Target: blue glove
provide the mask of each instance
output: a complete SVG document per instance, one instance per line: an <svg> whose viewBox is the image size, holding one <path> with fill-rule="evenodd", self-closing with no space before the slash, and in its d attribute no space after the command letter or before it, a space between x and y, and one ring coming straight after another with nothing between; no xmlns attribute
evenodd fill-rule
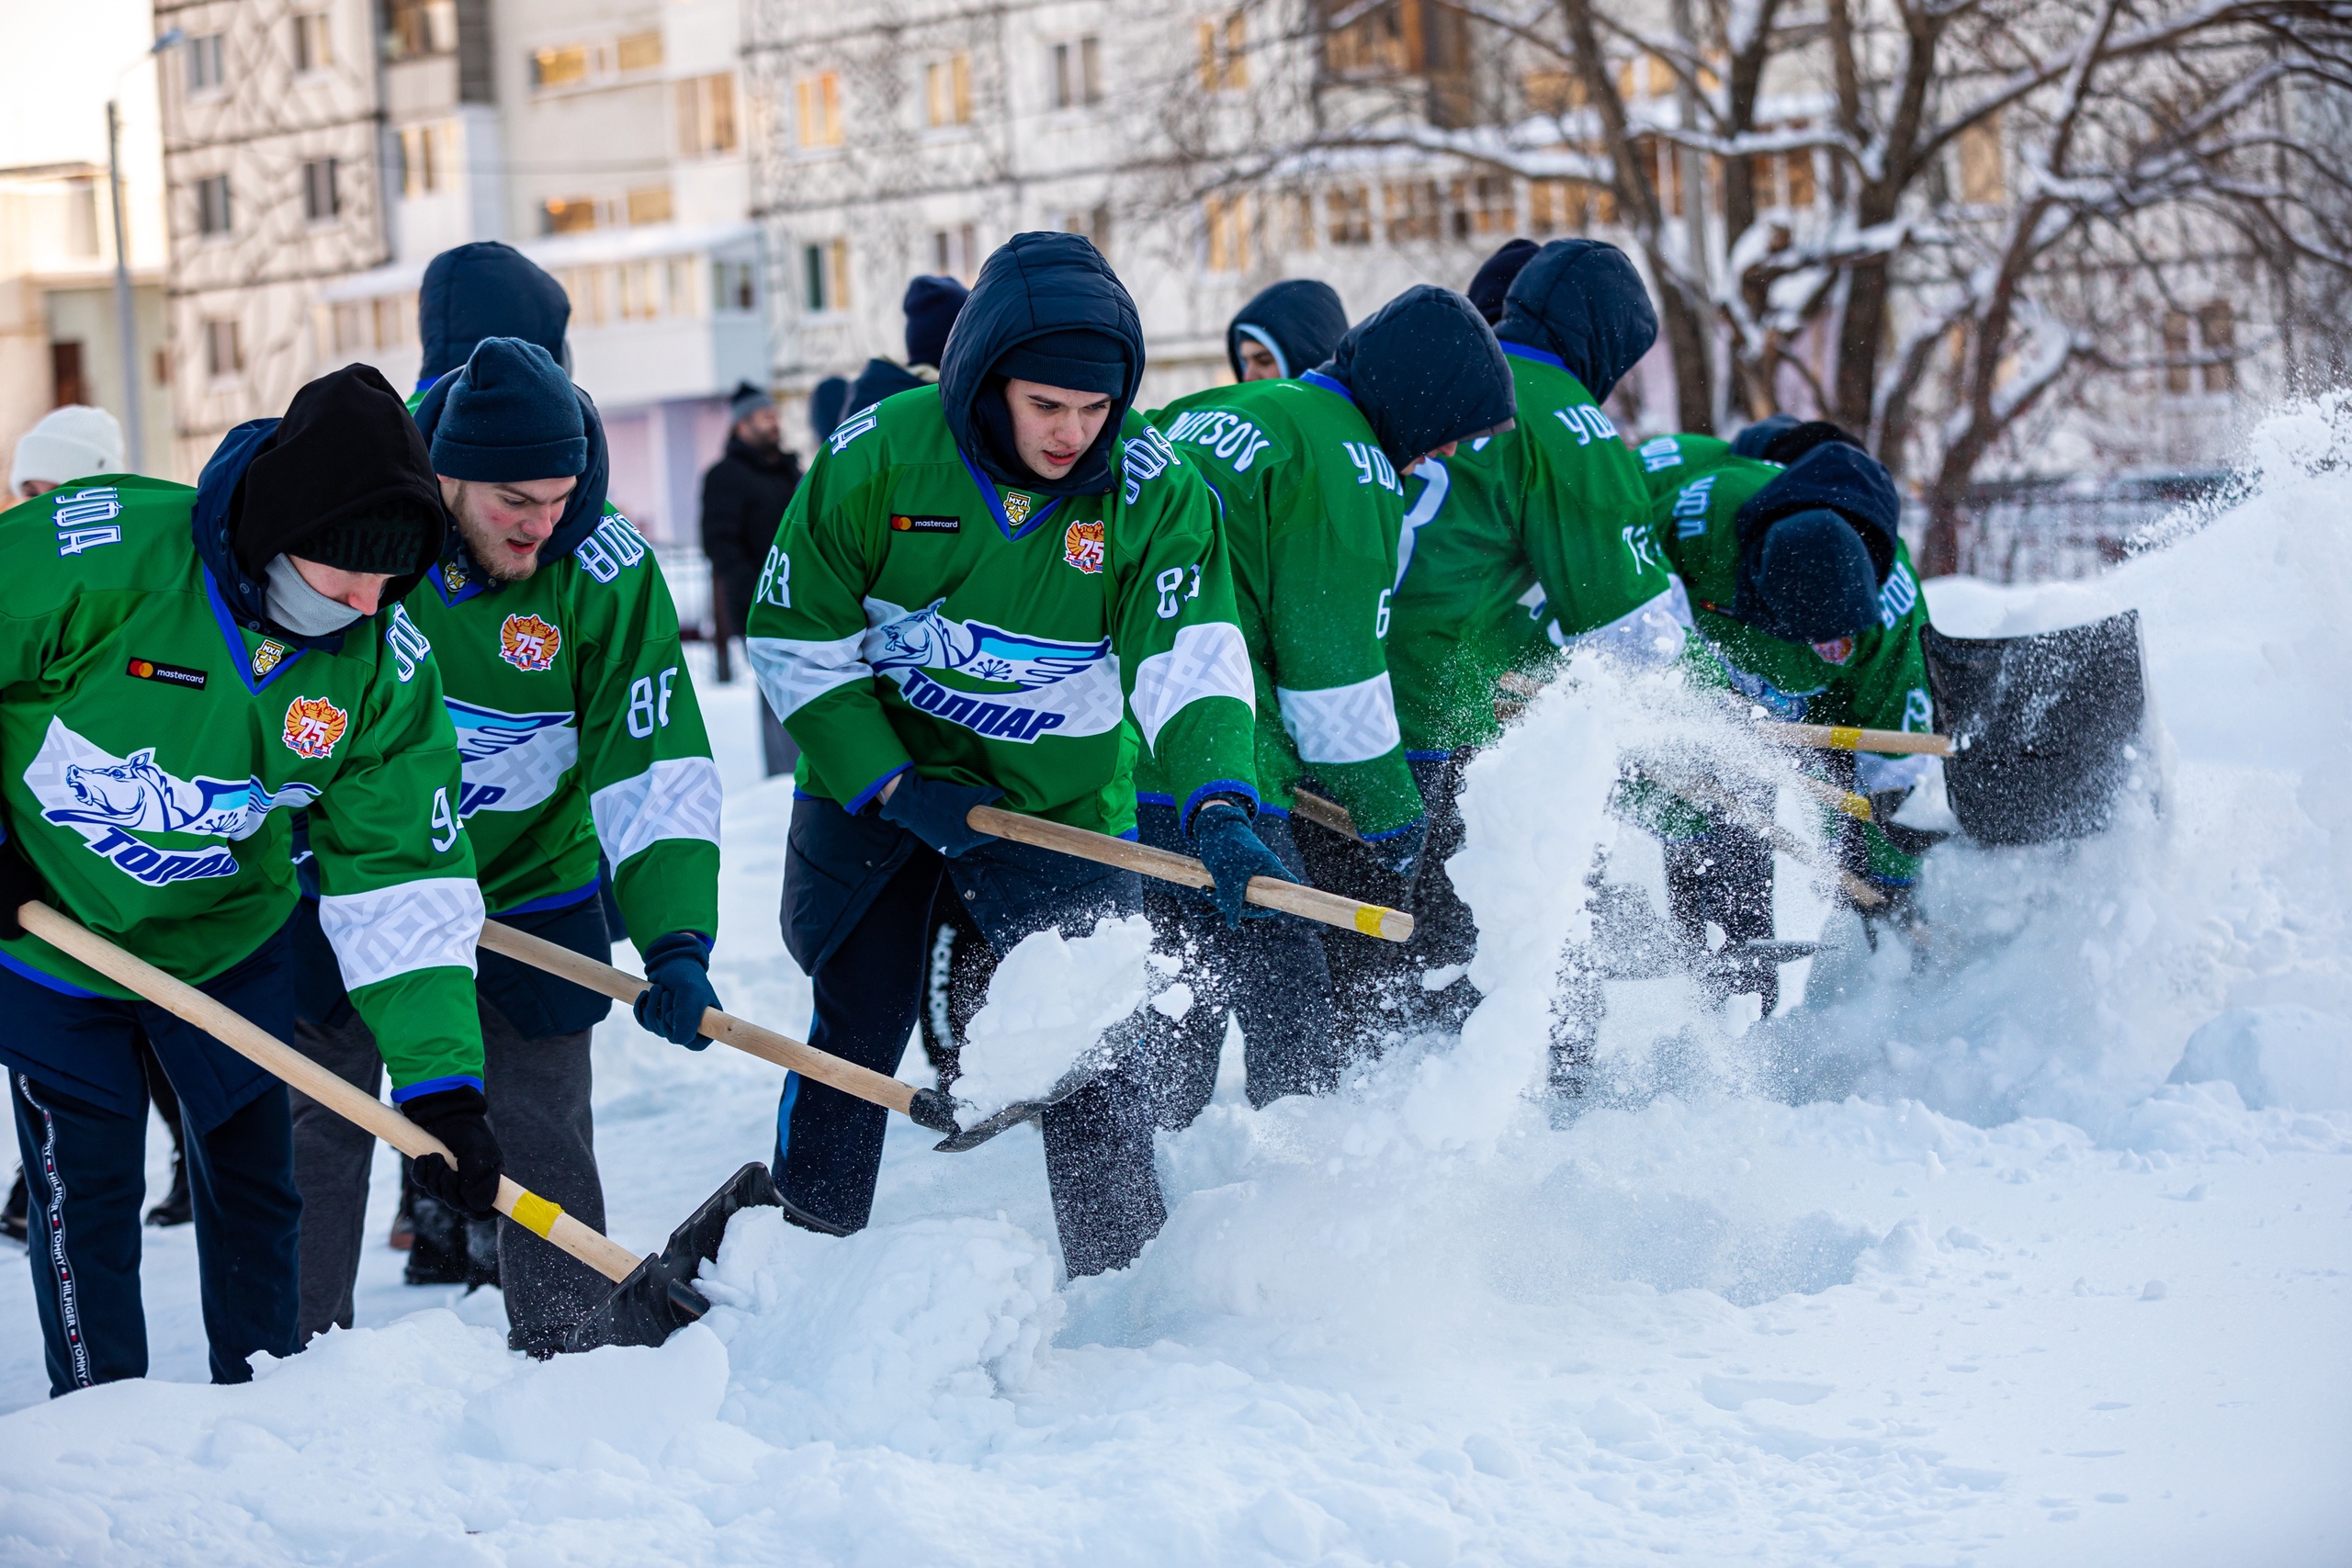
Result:
<svg viewBox="0 0 2352 1568"><path fill-rule="evenodd" d="M996 836L975 831L965 820L972 807L992 804L1005 793L992 786L970 786L927 779L910 771L901 773L888 798L881 803L878 813L884 819L905 829L943 855L952 859L994 840Z"/></svg>
<svg viewBox="0 0 2352 1568"><path fill-rule="evenodd" d="M699 1032L705 1010L719 1004L707 975L707 953L699 935L684 931L666 934L655 941L644 954L648 986L633 1004L634 1016L640 1026L673 1043L694 1050L705 1049L710 1041Z"/></svg>
<svg viewBox="0 0 2352 1568"><path fill-rule="evenodd" d="M1248 882L1260 874L1285 882L1296 881L1283 863L1254 833L1248 813L1230 801L1213 800L1198 808L1193 819L1192 833L1202 861L1216 879L1209 897L1224 916L1228 928L1238 930L1241 919L1268 918L1276 911L1247 903Z"/></svg>
<svg viewBox="0 0 2352 1568"><path fill-rule="evenodd" d="M1408 880L1414 876L1428 836L1427 818L1419 818L1375 839L1365 840L1367 852L1374 861L1394 875Z"/></svg>

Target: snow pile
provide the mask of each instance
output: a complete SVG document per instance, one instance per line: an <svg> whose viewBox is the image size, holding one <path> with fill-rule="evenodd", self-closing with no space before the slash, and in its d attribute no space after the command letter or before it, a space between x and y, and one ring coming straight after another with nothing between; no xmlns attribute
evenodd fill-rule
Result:
<svg viewBox="0 0 2352 1568"><path fill-rule="evenodd" d="M1145 916L1100 919L1092 934L1069 940L1056 927L1033 933L1012 948L991 977L988 999L970 1023L954 1092L958 1100L982 1112L1044 1096L1089 1054L1102 1044L1104 1032L1132 1015L1145 999L1153 930Z"/></svg>
<svg viewBox="0 0 2352 1568"><path fill-rule="evenodd" d="M1674 980L1611 984L1596 1089L1565 1116L1542 1093L1563 950L1592 929L1592 872L1657 893L1656 847L1606 809L1623 735L1681 722L1670 690L1589 670L1547 694L1471 773L1457 876L1481 923L1480 1004L1460 1037L1409 1040L1327 1097L1250 1109L1231 1075L1196 1123L1159 1144L1168 1226L1129 1269L1060 1282L1038 1134L1023 1128L953 1157L893 1118L871 1227L840 1239L744 1213L703 1279L714 1312L665 1346L535 1364L508 1354L482 1303L398 1316L409 1296L362 1284L362 1322L237 1389L120 1384L0 1416L0 1562L1319 1564L2133 1562L2162 1566L2343 1562L2352 1540L2337 1457L2352 1382L2352 1223L2342 820L2346 654L2321 628L2352 561L2352 486L2324 409L2268 432L2244 505L2080 595L2066 622L2130 598L2145 608L2157 712L2146 788L2114 831L2078 846L1937 852L1922 898L1940 937L1921 953L1834 921L1802 1006L1738 1034ZM772 1135L779 1074L739 1052L680 1053L617 1015L598 1032L598 1139L617 1238L644 1250ZM808 990L777 947L773 909L788 784L730 794L718 980L731 1009L799 1033ZM1057 1028L1099 1036L1147 989L1148 938L1117 923L1021 949L997 980L1004 1043ZM148 1290L181 1314L157 1365L201 1377L186 1247L163 1235ZM755 745L744 688L706 689L721 747ZM0 1282L20 1356L35 1342L22 1269ZM1950 584L1993 612L2030 624L2038 598ZM2253 743L2241 721L2300 703L2305 721ZM1782 935L1811 893L1783 862Z"/></svg>

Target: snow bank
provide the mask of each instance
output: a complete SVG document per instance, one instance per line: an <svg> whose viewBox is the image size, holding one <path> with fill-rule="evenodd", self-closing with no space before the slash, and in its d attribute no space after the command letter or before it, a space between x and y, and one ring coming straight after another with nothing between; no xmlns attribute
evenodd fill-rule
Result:
<svg viewBox="0 0 2352 1568"><path fill-rule="evenodd" d="M1838 927L1799 1007L1739 1035L1668 980L1614 986L1595 1091L1557 1124L1541 1092L1562 947L1590 926L1590 872L1655 884L1657 852L1604 810L1626 726L1705 743L1666 688L1589 672L1550 692L1471 773L1457 876L1481 924L1480 1004L1459 1038L1419 1038L1353 1070L1340 1094L1251 1109L1229 1077L1197 1122L1159 1144L1168 1226L1129 1269L1060 1282L1037 1134L1023 1128L959 1156L894 1118L871 1227L839 1239L746 1213L703 1278L714 1312L665 1346L537 1364L506 1353L500 1331L442 1311L367 1319L238 1388L120 1384L0 1416L0 1562L1272 1564L1764 1563L2328 1562L2352 1551L2352 1510L2336 1478L2351 1398L2352 1113L2343 1110L2345 963L2344 652L2324 630L2352 529L2338 412L2317 409L2268 434L2244 506L2078 594L2144 607L2160 719L2144 790L2111 833L2071 848L1938 852L1922 898L1941 936L1922 953ZM618 1238L643 1250L770 1136L778 1075L741 1053L680 1053L617 1015L598 1031L598 1137ZM772 784L730 797L718 980L729 1007L797 1032L808 992L776 944L773 907L790 791ZM998 983L1008 1025L1078 1029L1143 993L1144 939L1118 926L1042 944ZM756 743L742 687L706 696L721 748ZM2301 703L2316 720L2239 747L2241 719ZM22 1271L0 1288L20 1352L34 1337ZM184 1257L149 1289L193 1296Z"/></svg>
<svg viewBox="0 0 2352 1568"><path fill-rule="evenodd" d="M1145 916L1102 919L1091 934L1069 940L1056 927L1030 934L1007 953L991 977L987 1001L970 1021L954 1093L980 1114L1045 1095L1088 1054L1102 1044L1104 1032L1134 1013L1145 999L1153 931Z"/></svg>

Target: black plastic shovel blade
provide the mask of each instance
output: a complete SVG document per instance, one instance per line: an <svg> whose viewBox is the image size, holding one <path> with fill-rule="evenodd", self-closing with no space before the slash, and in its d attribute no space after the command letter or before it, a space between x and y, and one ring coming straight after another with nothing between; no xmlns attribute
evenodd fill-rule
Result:
<svg viewBox="0 0 2352 1568"><path fill-rule="evenodd" d="M674 1230L662 1252L649 1257L601 1303L576 1324L563 1345L568 1354L611 1345L658 1347L676 1330L706 1315L711 1304L691 1283L705 1262L714 1261L729 1220L738 1211L753 1206L780 1207L782 1202L766 1165L755 1162L744 1165Z"/></svg>
<svg viewBox="0 0 2352 1568"><path fill-rule="evenodd" d="M2132 768L2126 751L2141 730L2146 697L2137 613L2127 611L2097 623L2047 633L2005 638L1958 638L1924 627L1923 647L1938 716L1961 748L1946 760L1945 775L1951 806L1969 837L1987 844L2016 845L2089 836L2108 826L2117 793Z"/></svg>

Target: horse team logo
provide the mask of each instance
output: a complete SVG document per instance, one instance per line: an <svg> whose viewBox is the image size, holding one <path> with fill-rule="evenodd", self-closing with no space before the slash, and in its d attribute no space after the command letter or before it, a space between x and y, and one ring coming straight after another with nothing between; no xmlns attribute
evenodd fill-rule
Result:
<svg viewBox="0 0 2352 1568"><path fill-rule="evenodd" d="M1101 572L1104 559L1104 537L1103 524L1098 520L1074 522L1065 530L1064 552L1066 562L1090 576Z"/></svg>
<svg viewBox="0 0 2352 1568"><path fill-rule="evenodd" d="M507 616L500 630L500 658L525 673L544 671L551 668L562 646L562 635L557 626L534 615L519 614Z"/></svg>
<svg viewBox="0 0 2352 1568"><path fill-rule="evenodd" d="M313 761L327 759L347 728L347 714L324 698L298 697L290 703L284 718L283 738L285 744L304 759Z"/></svg>
<svg viewBox="0 0 2352 1568"><path fill-rule="evenodd" d="M88 848L128 875L153 887L183 880L237 875L240 867L232 852L218 846L189 850L159 849L133 836L137 833L174 833L234 840L248 839L262 828L270 811L279 807L299 809L317 799L320 791L311 784L292 781L275 793L259 779L177 778L156 761L154 747L141 747L120 758L92 743L52 716L47 737L23 778L48 822L81 833Z"/></svg>
<svg viewBox="0 0 2352 1568"><path fill-rule="evenodd" d="M869 599L866 612L875 620L860 643L862 655L874 672L898 682L909 704L922 713L991 738L1026 744L1051 729L1092 736L1116 728L1123 711L1116 662L1107 637L1092 643L1064 642L944 615L943 599L911 612ZM983 694L950 688L926 672L937 671L1011 688Z"/></svg>

